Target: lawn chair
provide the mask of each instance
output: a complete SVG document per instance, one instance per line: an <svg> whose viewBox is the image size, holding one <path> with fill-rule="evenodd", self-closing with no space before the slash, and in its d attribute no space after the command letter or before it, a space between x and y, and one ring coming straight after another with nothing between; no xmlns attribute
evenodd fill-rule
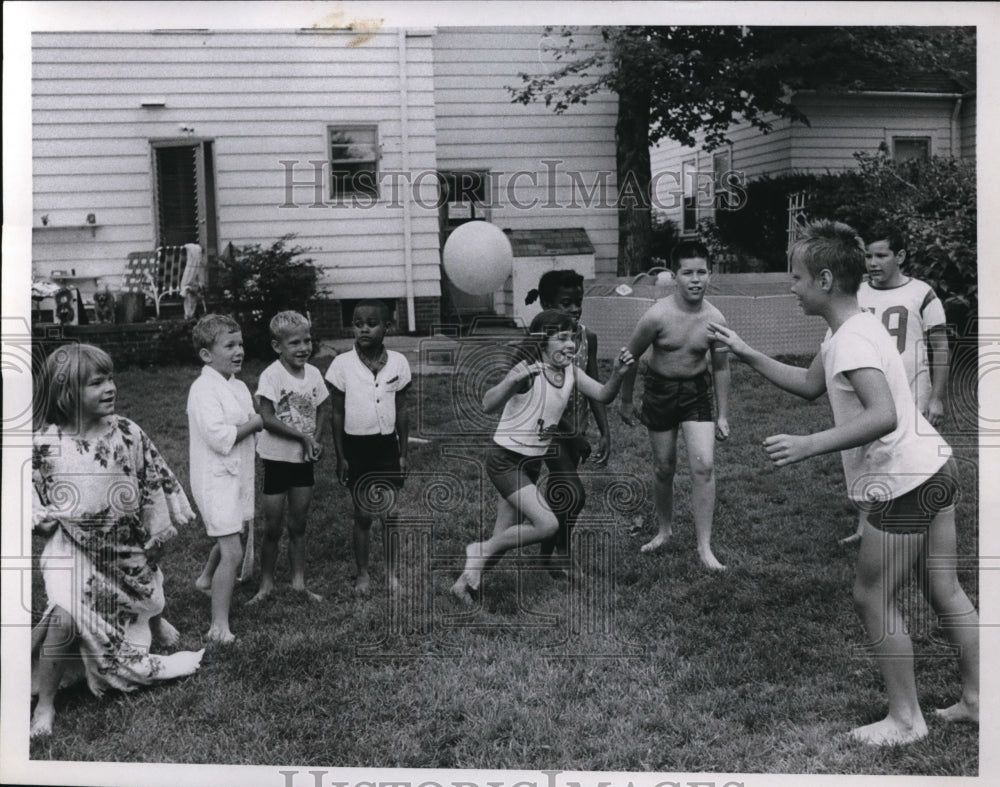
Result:
<svg viewBox="0 0 1000 787"><path fill-rule="evenodd" d="M151 299L154 303L157 318L159 318L161 302L165 296L174 295L182 298L184 294L182 286L188 255L186 246L161 246L153 251L129 253L126 272L123 278L122 287L123 292L140 292Z"/></svg>

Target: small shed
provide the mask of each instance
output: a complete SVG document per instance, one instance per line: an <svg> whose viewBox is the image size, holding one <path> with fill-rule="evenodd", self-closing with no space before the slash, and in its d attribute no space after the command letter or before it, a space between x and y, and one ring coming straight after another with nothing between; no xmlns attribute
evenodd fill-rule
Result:
<svg viewBox="0 0 1000 787"><path fill-rule="evenodd" d="M504 299L497 306L496 311L526 325L541 309L537 300L529 305L525 305L525 297L530 290L536 288L540 277L547 271L559 269L573 269L587 279L593 279L595 275L595 250L586 230L581 227L545 229L505 229L513 250L513 270L511 278L497 297Z"/></svg>

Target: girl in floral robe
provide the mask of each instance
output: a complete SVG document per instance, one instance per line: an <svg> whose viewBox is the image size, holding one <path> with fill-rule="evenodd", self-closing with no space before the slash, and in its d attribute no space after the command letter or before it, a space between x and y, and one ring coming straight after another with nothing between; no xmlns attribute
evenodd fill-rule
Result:
<svg viewBox="0 0 1000 787"><path fill-rule="evenodd" d="M56 349L46 361L46 425L35 435L33 453L33 530L48 537L40 559L48 605L32 635L32 689L40 695L31 722L32 736L50 734L54 717L53 699L58 688L84 676L93 694L100 696L107 687L130 691L140 686L193 673L199 667L203 651L153 655L149 650L153 638L167 647L177 644L178 632L161 616L164 606L163 577L156 561L164 543L177 534L176 526L191 523L195 517L182 488L147 435L132 421L114 414L115 396L111 359L102 350L87 344Z"/></svg>

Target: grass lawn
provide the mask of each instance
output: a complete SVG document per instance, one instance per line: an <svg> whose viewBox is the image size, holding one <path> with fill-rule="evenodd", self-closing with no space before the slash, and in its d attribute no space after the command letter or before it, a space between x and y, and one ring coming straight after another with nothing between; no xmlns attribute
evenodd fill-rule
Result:
<svg viewBox="0 0 1000 787"><path fill-rule="evenodd" d="M246 607L257 580L236 588L232 618L237 645L208 651L197 675L155 689L94 699L83 687L64 690L57 701L56 735L31 746L32 759L275 765L688 772L977 775L978 727L940 724L930 710L956 701L960 686L955 661L916 591L907 605L915 642L918 687L931 734L911 746L876 749L849 741L845 731L884 716L887 697L849 596L857 547L837 544L857 523L845 494L839 456L827 456L781 470L772 469L759 444L767 434L813 432L832 423L827 401L807 403L772 388L739 364L733 367L732 438L717 447L718 494L713 545L729 571L714 575L699 567L690 517L690 482L682 449L676 486L674 540L657 556L640 555L637 548L654 533L646 430L612 419L613 453L606 469L583 465L589 502L578 533L583 582L554 581L523 556L509 556L484 581L481 605L468 609L453 602L446 590L460 571L465 543L492 526L495 502L476 440L465 435L477 419L452 406L462 381L438 374L415 378L411 433L431 439L411 449L412 474L401 497L404 593L394 600L383 590L382 527L373 536L374 594L361 600L353 596L350 498L334 480L332 447L319 466L309 526L307 581L326 601L312 605L290 591L283 541L276 596L258 607ZM180 367L120 372L118 410L147 431L188 488L186 394L199 369ZM209 601L192 587L211 544L199 524L172 541L164 561L168 618L182 631L182 648L198 649L209 621ZM976 449L958 447L963 491L958 520L960 555L977 554ZM959 581L977 603L977 577L969 561ZM242 374L252 391L263 364L254 363ZM44 590L35 576L33 606L44 608Z"/></svg>

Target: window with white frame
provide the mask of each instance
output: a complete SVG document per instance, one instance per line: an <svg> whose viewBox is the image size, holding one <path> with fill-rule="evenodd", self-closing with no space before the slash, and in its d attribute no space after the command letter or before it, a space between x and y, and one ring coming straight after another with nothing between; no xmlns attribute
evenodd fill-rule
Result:
<svg viewBox="0 0 1000 787"><path fill-rule="evenodd" d="M357 195L373 198L378 198L378 163L379 155L378 128L374 125L368 126L328 126L328 145L330 160L330 197L334 199Z"/></svg>
<svg viewBox="0 0 1000 787"><path fill-rule="evenodd" d="M445 237L456 227L465 222L475 220L490 220L489 199L489 190L490 182L488 170L452 170L438 172L442 193L441 210L442 229Z"/></svg>

